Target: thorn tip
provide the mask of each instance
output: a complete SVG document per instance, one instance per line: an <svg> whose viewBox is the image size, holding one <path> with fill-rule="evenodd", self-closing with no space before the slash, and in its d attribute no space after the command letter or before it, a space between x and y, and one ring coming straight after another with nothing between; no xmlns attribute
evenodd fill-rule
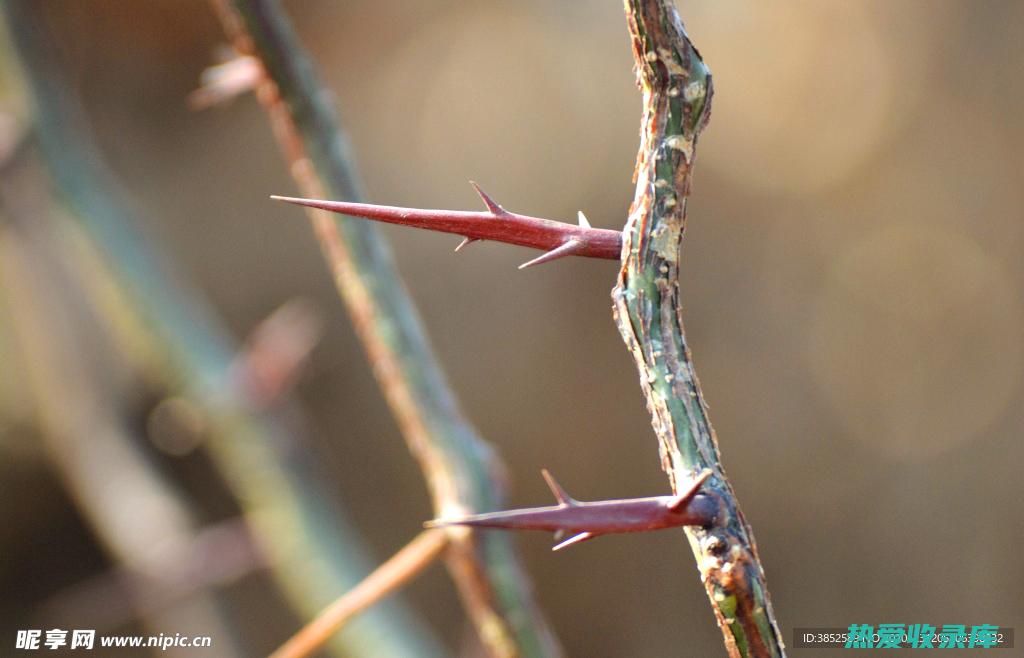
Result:
<svg viewBox="0 0 1024 658"><path fill-rule="evenodd" d="M572 255L580 251L584 246L583 242L575 238L571 238L561 245L517 267L521 270Z"/></svg>
<svg viewBox="0 0 1024 658"><path fill-rule="evenodd" d="M472 243L480 240L479 238L475 238L465 237L455 248L454 252L458 252L465 247Z"/></svg>
<svg viewBox="0 0 1024 658"><path fill-rule="evenodd" d="M692 500L706 480L712 475L711 469L704 468L694 479L686 490L677 496L669 505L669 509L673 511L677 511L681 509L691 500Z"/></svg>
<svg viewBox="0 0 1024 658"><path fill-rule="evenodd" d="M542 474L550 490L560 505L565 506L573 506L577 501L570 496L547 469L542 469Z"/></svg>
<svg viewBox="0 0 1024 658"><path fill-rule="evenodd" d="M507 214L507 211L496 202L474 181L470 181L470 183L481 198L488 210L493 215L498 216Z"/></svg>
<svg viewBox="0 0 1024 658"><path fill-rule="evenodd" d="M577 534L555 545L552 549L554 551L558 551L574 544L582 542L592 538L596 534L586 531Z"/></svg>

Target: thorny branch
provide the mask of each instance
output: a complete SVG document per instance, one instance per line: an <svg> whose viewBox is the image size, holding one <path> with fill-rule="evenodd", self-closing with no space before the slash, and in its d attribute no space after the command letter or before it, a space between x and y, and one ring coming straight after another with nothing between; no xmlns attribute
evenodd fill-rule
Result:
<svg viewBox="0 0 1024 658"><path fill-rule="evenodd" d="M696 141L709 116L713 89L710 72L688 38L672 0L625 0L625 10L632 41L638 84L644 97L641 141L635 173L636 193L624 234L622 270L613 293L614 314L621 333L638 366L641 384L660 444L661 460L675 491L697 472L709 468L713 473L703 490L718 500L719 520L710 528L690 526L686 529L704 584L730 656L783 657L785 648L774 616L756 545L720 462L718 446L685 339L679 285L679 253L685 225L686 198L689 194Z"/></svg>
<svg viewBox="0 0 1024 658"><path fill-rule="evenodd" d="M688 38L673 5L667 0L626 0L625 6L644 103L642 142L636 168L637 192L624 234L622 271L613 294L616 320L640 370L642 384L661 444L663 462L674 488L701 468L712 470L709 485L720 507L715 526L691 525L687 530L730 655L783 656L783 646L771 608L756 546L720 463L718 448L685 340L678 289L678 254L685 226L685 203L689 192L696 141L710 114L711 75ZM581 215L581 228L508 213L481 192L489 212L430 211L350 203L275 197L319 209L464 235L467 242L488 239L551 250L530 265L570 254L612 258L620 234L592 229ZM518 524L528 511L536 528L538 509L470 516L446 521L453 524L510 526L513 514Z"/></svg>
<svg viewBox="0 0 1024 658"><path fill-rule="evenodd" d="M426 339L413 306L394 268L389 250L373 226L344 217L335 222L326 211L310 209L314 229L382 389L402 431L427 480L436 514L459 514L496 509L500 498L497 457L464 418ZM362 192L345 139L310 63L283 13L274 0L211 0L238 54L257 58L263 70L256 92L270 119L293 176L303 194L312 197L334 196L358 200ZM507 537L479 537L460 529L450 529L447 565L482 641L494 656L558 656L560 649L531 597L530 587Z"/></svg>
<svg viewBox="0 0 1024 658"><path fill-rule="evenodd" d="M672 0L625 0L625 11L633 45L638 83L643 95L642 138L635 171L636 194L622 238L620 275L613 293L615 319L639 369L642 386L660 444L663 465L677 494L699 472L710 472L704 491L718 506L713 523L684 524L730 657L783 657L784 646L772 607L753 535L746 522L720 462L718 446L685 339L679 290L679 252L685 226L685 208L690 189L696 142L709 117L712 93L711 74L687 36ZM504 211L483 194L490 213L432 211L290 199L286 200L383 221L553 250L540 259L547 260L571 253L609 258L612 243L610 237L600 253L579 253L579 247L569 247L568 225L550 222L552 233L563 232L561 245L524 241L521 235L488 223ZM560 507L451 518L441 522L555 529L557 524L541 524L555 516L564 527L566 512L580 516L582 507L570 511Z"/></svg>

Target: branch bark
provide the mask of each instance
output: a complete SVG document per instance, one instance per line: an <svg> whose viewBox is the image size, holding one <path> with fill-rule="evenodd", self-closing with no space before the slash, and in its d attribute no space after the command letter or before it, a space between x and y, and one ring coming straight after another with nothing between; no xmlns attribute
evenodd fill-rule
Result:
<svg viewBox="0 0 1024 658"><path fill-rule="evenodd" d="M624 0L643 105L641 141L635 172L636 192L624 234L621 271L613 294L615 318L627 347L635 359L655 431L658 436L663 467L675 490L705 468L713 472L703 491L717 499L720 511L717 524L709 528L689 527L685 530L730 657L783 657L785 648L774 616L755 541L720 462L719 449L686 342L679 288L679 254L685 226L686 202L690 189L696 142L709 117L712 92L711 74L688 38L672 0Z"/></svg>
<svg viewBox="0 0 1024 658"><path fill-rule="evenodd" d="M414 456L420 461L437 516L452 516L498 508L500 498L497 457L464 418L427 341L413 305L400 280L387 247L374 226L345 217L335 221L327 211L310 208L310 218L340 292L374 368L374 372ZM359 200L363 191L353 165L349 147L310 62L277 3L272 0L212 0L237 52L260 59L266 75L257 88L258 98L267 111L294 178L304 195L317 198L332 197ZM559 656L558 644L532 600L530 588L508 537L474 535L464 530L452 529L446 563L481 639L494 656Z"/></svg>

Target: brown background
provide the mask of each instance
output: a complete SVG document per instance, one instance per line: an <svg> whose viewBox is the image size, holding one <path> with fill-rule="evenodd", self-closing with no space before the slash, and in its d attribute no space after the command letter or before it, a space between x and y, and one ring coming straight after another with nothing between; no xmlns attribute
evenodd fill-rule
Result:
<svg viewBox="0 0 1024 658"><path fill-rule="evenodd" d="M1024 621L1021 488L1024 344L1024 187L1021 180L1024 2L718 1L681 2L682 17L715 76L714 117L700 144L683 270L688 333L730 475L755 531L785 635L794 627L913 622L1017 625ZM423 482L387 412L301 213L266 201L267 194L294 194L259 107L249 97L206 113L191 112L184 101L223 38L205 3L190 0L135 2L51 2L67 60L106 154L164 246L211 298L238 337L290 297L312 298L328 319L327 334L296 394L312 416L317 444L355 521L379 557L398 549L430 514ZM582 208L596 227L621 228L629 202L640 105L618 2L295 1L286 5L336 97L372 200L398 205L476 209L470 177L510 210L571 221ZM548 467L580 499L650 495L668 490L634 370L610 317L611 262L572 260L517 273L527 250L483 243L452 256L456 238L387 227L398 262L468 415L508 461L513 506L549 503L538 469ZM671 532L608 538L551 555L549 537L536 534L518 540L539 595L570 656L721 656L721 645L685 540ZM103 559L38 454L17 402L8 402L0 422L0 614L12 628L56 592L104 569ZM253 654L269 650L296 625L253 576L232 590ZM444 570L435 568L408 589L408 598L453 647L463 640L465 621Z"/></svg>

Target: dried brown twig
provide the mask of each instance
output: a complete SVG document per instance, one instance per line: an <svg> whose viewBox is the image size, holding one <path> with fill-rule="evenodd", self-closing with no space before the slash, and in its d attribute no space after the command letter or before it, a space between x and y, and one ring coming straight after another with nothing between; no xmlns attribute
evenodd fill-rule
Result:
<svg viewBox="0 0 1024 658"><path fill-rule="evenodd" d="M448 534L439 530L433 529L424 531L378 568L354 588L332 603L270 656L270 658L301 658L310 655L328 641L332 634L338 631L349 620L397 589L416 576L439 556L448 544Z"/></svg>

